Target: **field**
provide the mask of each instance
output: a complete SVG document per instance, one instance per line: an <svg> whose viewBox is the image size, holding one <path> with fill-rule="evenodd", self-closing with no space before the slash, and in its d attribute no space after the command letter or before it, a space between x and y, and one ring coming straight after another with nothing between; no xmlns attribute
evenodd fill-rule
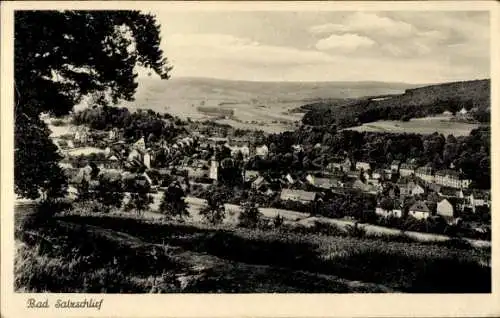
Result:
<svg viewBox="0 0 500 318"><path fill-rule="evenodd" d="M135 101L131 102L124 102L119 105L130 109L149 108L159 112L166 112L183 118L200 119L208 119L213 117L198 110L198 107L211 107L234 110L233 118L217 120L221 123L226 123L238 128L259 129L269 132L276 132L293 129L295 121L299 121L303 114L297 113L290 113L289 111L309 102L321 99L334 98L348 98L396 93L402 93L406 88L415 87L407 84L361 82L357 83L331 82L308 83L272 82L253 82L195 78L174 78L167 81L163 81L151 79L141 79Z"/></svg>
<svg viewBox="0 0 500 318"><path fill-rule="evenodd" d="M17 210L16 239L15 283L17 291L48 292L166 293L179 292L193 293L304 292L332 293L365 292L440 292L463 293L491 292L491 269L487 264L490 257L490 251L468 247L458 247L340 236L331 236L292 232L288 229L253 230L224 226L194 225L159 220L147 221L129 217L118 217L110 215L61 215L36 224Z"/></svg>
<svg viewBox="0 0 500 318"><path fill-rule="evenodd" d="M350 130L372 132L410 133L425 134L431 134L435 132L441 133L445 136L449 135L460 136L469 135L470 131L478 127L478 124L474 124L450 121L448 117L427 117L421 118L412 119L407 122L391 120L387 120L368 123L355 127L345 128Z"/></svg>

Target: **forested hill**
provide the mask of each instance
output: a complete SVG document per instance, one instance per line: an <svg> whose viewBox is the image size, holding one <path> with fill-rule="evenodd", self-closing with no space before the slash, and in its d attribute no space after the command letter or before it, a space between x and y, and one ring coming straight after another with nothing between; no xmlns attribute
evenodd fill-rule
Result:
<svg viewBox="0 0 500 318"><path fill-rule="evenodd" d="M411 118L422 117L438 114L448 111L454 113L463 107L470 111L474 119L480 122L489 122L490 116L490 79L486 79L433 85L417 88L407 89L404 94L398 95L371 97L347 100L343 103L336 102L322 102L305 105L301 108L308 111L303 118L303 123L307 125L336 125L340 128L354 126L364 123L387 119L392 120L407 120Z"/></svg>

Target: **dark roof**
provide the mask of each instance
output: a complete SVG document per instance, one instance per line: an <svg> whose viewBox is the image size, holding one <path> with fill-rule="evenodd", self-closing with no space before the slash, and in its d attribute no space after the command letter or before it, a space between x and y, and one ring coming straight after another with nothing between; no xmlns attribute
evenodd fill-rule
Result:
<svg viewBox="0 0 500 318"><path fill-rule="evenodd" d="M316 178L315 177L314 182L316 186L331 187L338 185L339 181L337 179L329 178Z"/></svg>
<svg viewBox="0 0 500 318"><path fill-rule="evenodd" d="M474 192L473 190L474 199L488 199L488 193L481 191L479 191L475 190Z"/></svg>
<svg viewBox="0 0 500 318"><path fill-rule="evenodd" d="M460 177L460 173L454 170L448 169L444 169L446 170L440 170L436 172L436 175L441 176L448 176L458 178Z"/></svg>
<svg viewBox="0 0 500 318"><path fill-rule="evenodd" d="M410 169L412 170L416 168L416 165L407 163L402 163L400 167L400 169Z"/></svg>
<svg viewBox="0 0 500 318"><path fill-rule="evenodd" d="M418 201L411 206L409 210L412 211L417 211L426 212L430 213L431 212L429 208L425 202L419 201Z"/></svg>
<svg viewBox="0 0 500 318"><path fill-rule="evenodd" d="M457 196L458 192L458 190L450 187L441 187L439 193L445 196Z"/></svg>

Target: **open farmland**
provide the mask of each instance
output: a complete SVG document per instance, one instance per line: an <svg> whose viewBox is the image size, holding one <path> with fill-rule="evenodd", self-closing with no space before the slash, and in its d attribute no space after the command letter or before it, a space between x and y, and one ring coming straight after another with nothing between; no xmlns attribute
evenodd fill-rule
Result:
<svg viewBox="0 0 500 318"><path fill-rule="evenodd" d="M217 108L234 111L234 115L225 119L217 119L218 122L232 125L237 128L254 129L259 129L269 132L275 132L293 129L295 121L301 120L303 114L297 113L290 113L291 110L309 102L323 99L338 98L352 98L370 95L394 94L401 93L406 89L414 86L405 84L368 82L266 82L232 81L200 78L176 78L166 81L145 78L140 80L135 102L122 102L119 106L126 107L131 110L140 109L151 109L158 112L164 112L183 118L189 117L194 120L209 119L215 119L215 115L200 111L200 108Z"/></svg>
<svg viewBox="0 0 500 318"><path fill-rule="evenodd" d="M426 134L430 134L437 132L445 135L464 136L469 135L470 131L480 126L476 124L450 121L448 117L426 117L422 118L411 119L410 121L406 122L394 120L383 120L364 124L360 126L345 128L349 130L371 132L409 133Z"/></svg>

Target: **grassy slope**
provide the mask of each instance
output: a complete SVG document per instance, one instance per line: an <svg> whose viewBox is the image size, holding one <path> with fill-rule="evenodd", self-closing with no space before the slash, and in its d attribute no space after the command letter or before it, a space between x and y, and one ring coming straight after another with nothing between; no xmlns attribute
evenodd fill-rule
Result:
<svg viewBox="0 0 500 318"><path fill-rule="evenodd" d="M489 257L487 252L476 250L460 250L446 247L412 243L388 242L354 238L296 234L287 232L235 229L218 229L177 224L143 222L126 218L68 216L60 219L49 226L37 227L36 233L18 232L19 250L16 263L16 287L31 290L37 285L40 291L62 292L66 291L87 292L253 292L385 292L389 291L420 292L487 292L490 288L490 268L478 266L477 262Z"/></svg>

